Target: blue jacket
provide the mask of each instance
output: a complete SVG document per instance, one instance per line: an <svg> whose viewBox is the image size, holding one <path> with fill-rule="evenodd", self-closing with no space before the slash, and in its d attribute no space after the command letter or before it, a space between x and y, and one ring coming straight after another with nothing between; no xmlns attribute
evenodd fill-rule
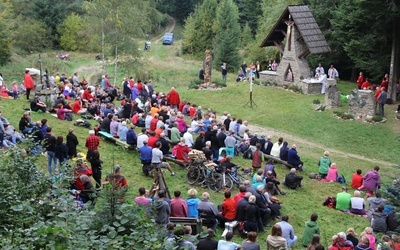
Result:
<svg viewBox="0 0 400 250"><path fill-rule="evenodd" d="M288 157L287 162L292 165L299 165L301 163L300 158L297 153L296 149L292 148L291 147L288 151Z"/></svg>
<svg viewBox="0 0 400 250"><path fill-rule="evenodd" d="M126 134L126 142L131 145L136 145L137 143L137 136L134 130L133 129L129 129Z"/></svg>
<svg viewBox="0 0 400 250"><path fill-rule="evenodd" d="M151 162L152 158L152 148L149 146L145 145L143 146L139 149L140 155L140 159L143 161Z"/></svg>
<svg viewBox="0 0 400 250"><path fill-rule="evenodd" d="M186 202L188 206L188 217L194 218L198 218L198 204L200 200L197 198L188 198L186 201Z"/></svg>

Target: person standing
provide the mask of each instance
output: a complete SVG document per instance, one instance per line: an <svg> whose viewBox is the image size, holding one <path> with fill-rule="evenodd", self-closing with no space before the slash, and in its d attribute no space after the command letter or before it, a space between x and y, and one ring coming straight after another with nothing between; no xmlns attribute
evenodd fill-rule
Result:
<svg viewBox="0 0 400 250"><path fill-rule="evenodd" d="M98 150L93 150L93 152L91 158L88 159L91 165L92 170L93 174L93 177L96 183L96 189L99 189L101 186L101 179L102 171L101 173L102 168L101 163L102 165L102 161L100 159L100 155Z"/></svg>
<svg viewBox="0 0 400 250"><path fill-rule="evenodd" d="M328 78L335 79L339 77L339 74L335 67L332 65L331 65L328 71Z"/></svg>
<svg viewBox="0 0 400 250"><path fill-rule="evenodd" d="M380 116L384 117L384 105L386 104L387 98L387 93L385 87L381 87L381 92L378 97L379 113Z"/></svg>
<svg viewBox="0 0 400 250"><path fill-rule="evenodd" d="M243 64L242 62L241 67L244 77L246 77L247 73L247 65L245 61L243 61Z"/></svg>
<svg viewBox="0 0 400 250"><path fill-rule="evenodd" d="M315 71L316 71L316 76L318 77L323 73L325 73L324 67L323 69L321 62L320 64L319 62L319 64Z"/></svg>
<svg viewBox="0 0 400 250"><path fill-rule="evenodd" d="M46 134L44 137L44 148L47 154L48 164L48 170L51 175L53 171L57 166L57 159L55 155L56 138L51 133L52 129L51 127L47 127ZM53 165L52 163L53 161Z"/></svg>
<svg viewBox="0 0 400 250"><path fill-rule="evenodd" d="M361 73L360 71L359 76L357 80L357 83L358 89L361 89L361 87L364 82L364 76L362 71Z"/></svg>
<svg viewBox="0 0 400 250"><path fill-rule="evenodd" d="M26 89L26 96L28 101L29 99L30 93L33 88L34 90L35 85L33 80L30 74L30 71L28 70L25 71L24 80L24 86Z"/></svg>
<svg viewBox="0 0 400 250"><path fill-rule="evenodd" d="M322 84L321 94L325 94L327 81L327 74L326 76L325 72L320 72L319 75L319 82L323 83Z"/></svg>
<svg viewBox="0 0 400 250"><path fill-rule="evenodd" d="M221 67L222 79L225 83L226 82L227 70L227 68L226 63L223 63Z"/></svg>
<svg viewBox="0 0 400 250"><path fill-rule="evenodd" d="M256 76L258 80L260 76L259 73L260 72L262 71L261 65L259 61L257 61L255 66L256 72Z"/></svg>
<svg viewBox="0 0 400 250"><path fill-rule="evenodd" d="M89 159L91 158L94 150L97 150L100 143L100 142L99 138L95 135L95 131L94 130L90 130L89 133L89 137L87 137L85 145L88 149L87 155L86 158Z"/></svg>

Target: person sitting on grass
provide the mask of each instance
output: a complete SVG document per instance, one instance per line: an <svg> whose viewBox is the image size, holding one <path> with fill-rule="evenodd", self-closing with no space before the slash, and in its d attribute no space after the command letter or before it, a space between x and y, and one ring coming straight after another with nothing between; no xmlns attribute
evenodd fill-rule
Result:
<svg viewBox="0 0 400 250"><path fill-rule="evenodd" d="M279 224L275 224L272 228L271 230L271 234L267 236L267 249L270 250L274 250L287 249L287 243L285 238L283 237L282 236L282 232L281 228Z"/></svg>
<svg viewBox="0 0 400 250"><path fill-rule="evenodd" d="M307 221L305 224L305 229L301 240L303 247L307 247L311 242L313 237L320 234L320 229L317 223L316 222L318 218L318 215L315 213L314 212L311 216L310 221Z"/></svg>
<svg viewBox="0 0 400 250"><path fill-rule="evenodd" d="M60 120L64 120L71 121L73 120L73 115L71 114L72 110L70 110L62 107L64 106L60 103L58 104L58 108L56 112L57 116Z"/></svg>
<svg viewBox="0 0 400 250"><path fill-rule="evenodd" d="M328 171L328 173L326 177L326 181L331 182L337 182L338 172L337 166L336 163L332 163L329 168Z"/></svg>
<svg viewBox="0 0 400 250"><path fill-rule="evenodd" d="M295 189L302 186L301 182L303 178L302 176L296 175L296 169L294 168L293 167L287 175L286 173L285 179L283 183L286 186L291 189Z"/></svg>
<svg viewBox="0 0 400 250"><path fill-rule="evenodd" d="M351 195L348 193L346 192L348 191L347 187L342 187L342 192L338 193L336 197L336 209L340 211L347 212L349 211L351 202Z"/></svg>
<svg viewBox="0 0 400 250"><path fill-rule="evenodd" d="M387 215L384 211L384 207L381 205L379 205L372 214L371 226L372 226L374 232L386 232L387 228Z"/></svg>
<svg viewBox="0 0 400 250"><path fill-rule="evenodd" d="M42 111L43 113L47 111L47 108L45 103L40 100L39 96L35 96L34 100L32 101L31 101L30 105L31 111L38 112L38 111Z"/></svg>
<svg viewBox="0 0 400 250"><path fill-rule="evenodd" d="M350 212L354 214L361 215L366 215L365 207L365 203L364 199L360 197L360 191L356 190L355 192L354 190L354 197L351 198L351 205Z"/></svg>
<svg viewBox="0 0 400 250"><path fill-rule="evenodd" d="M228 232L225 236L225 240L219 240L218 244L218 248L216 249L231 250L236 250L241 249L241 245L238 244L231 241L233 237L233 233L232 232Z"/></svg>
<svg viewBox="0 0 400 250"><path fill-rule="evenodd" d="M79 191L79 198L83 201L81 202L86 203L89 201L93 201L94 199L94 189L93 185L90 180L90 178L86 175L81 175L80 178L80 180L83 184L83 189Z"/></svg>
<svg viewBox="0 0 400 250"><path fill-rule="evenodd" d="M331 161L329 157L329 152L327 151L325 151L323 156L320 159L318 163L319 169L319 174L322 179L325 179L328 173L329 166L331 165Z"/></svg>
<svg viewBox="0 0 400 250"><path fill-rule="evenodd" d="M128 185L127 181L123 175L121 173L121 169L119 165L115 165L114 170L114 172L108 175L105 180L107 182L109 182L114 189L119 189L121 188L128 189Z"/></svg>
<svg viewBox="0 0 400 250"><path fill-rule="evenodd" d="M357 169L356 171L357 172L352 175L352 180L350 186L356 189L360 188L362 185L363 180L362 171L361 169Z"/></svg>

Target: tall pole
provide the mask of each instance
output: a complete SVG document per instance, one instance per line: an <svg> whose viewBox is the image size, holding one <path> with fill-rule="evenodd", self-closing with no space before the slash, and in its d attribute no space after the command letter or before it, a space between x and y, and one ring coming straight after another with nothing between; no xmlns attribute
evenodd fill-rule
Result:
<svg viewBox="0 0 400 250"><path fill-rule="evenodd" d="M42 74L42 63L41 56L39 53L39 62L40 76L40 83L42 86L42 91L43 89Z"/></svg>
<svg viewBox="0 0 400 250"><path fill-rule="evenodd" d="M252 108L253 104L252 96L253 88L253 84L251 72L251 68L249 74L250 72L250 108Z"/></svg>

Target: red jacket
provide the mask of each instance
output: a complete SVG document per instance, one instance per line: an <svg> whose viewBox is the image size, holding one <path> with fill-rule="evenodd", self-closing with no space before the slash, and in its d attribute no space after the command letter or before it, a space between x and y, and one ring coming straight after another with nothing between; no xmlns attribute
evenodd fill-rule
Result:
<svg viewBox="0 0 400 250"><path fill-rule="evenodd" d="M150 125L149 130L151 131L155 131L157 127L158 119L159 118L153 118L150 123Z"/></svg>
<svg viewBox="0 0 400 250"><path fill-rule="evenodd" d="M358 87L361 87L364 81L364 79L363 75L360 75L357 80L357 83Z"/></svg>
<svg viewBox="0 0 400 250"><path fill-rule="evenodd" d="M236 217L236 204L233 198L227 198L223 201L222 206L222 212L221 212L224 217L225 218L229 220L234 220Z"/></svg>
<svg viewBox="0 0 400 250"><path fill-rule="evenodd" d="M93 95L91 93L90 94L88 89L87 89L85 90L84 91L82 97L82 99L87 100L91 100L93 99Z"/></svg>
<svg viewBox="0 0 400 250"><path fill-rule="evenodd" d="M29 72L25 74L24 77L24 85L26 89L33 89L35 85L33 80L30 74L29 73Z"/></svg>
<svg viewBox="0 0 400 250"><path fill-rule="evenodd" d="M190 150L186 145L182 145L180 142L178 145L177 143L177 149L176 154L175 156L177 160L180 160L186 162L188 161L188 157L187 153L188 154Z"/></svg>
<svg viewBox="0 0 400 250"><path fill-rule="evenodd" d="M365 81L366 82L362 83L361 88L362 89L366 88L364 89L370 89L371 84L369 83L371 82Z"/></svg>
<svg viewBox="0 0 400 250"><path fill-rule="evenodd" d="M355 173L356 174L353 174L351 183L351 187L355 188L356 189L362 186L363 180L363 176Z"/></svg>
<svg viewBox="0 0 400 250"><path fill-rule="evenodd" d="M75 114L79 113L77 112L82 109L82 106L80 101L78 100L76 100L73 104L73 111Z"/></svg>
<svg viewBox="0 0 400 250"><path fill-rule="evenodd" d="M152 147L150 148L155 148L155 145L158 139L154 136L150 136L148 139L148 146Z"/></svg>
<svg viewBox="0 0 400 250"><path fill-rule="evenodd" d="M170 91L167 96L167 101L168 101L170 105L179 105L180 101L180 97L177 91L173 89L173 90Z"/></svg>

